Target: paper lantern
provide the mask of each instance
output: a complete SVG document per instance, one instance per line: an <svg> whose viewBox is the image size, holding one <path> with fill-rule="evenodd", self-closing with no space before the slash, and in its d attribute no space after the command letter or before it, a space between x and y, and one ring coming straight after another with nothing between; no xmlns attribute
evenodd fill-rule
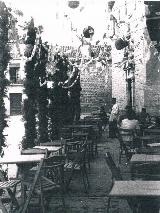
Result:
<svg viewBox="0 0 160 213"><path fill-rule="evenodd" d="M79 1L68 1L68 6L73 9L77 8L79 5L80 4Z"/></svg>
<svg viewBox="0 0 160 213"><path fill-rule="evenodd" d="M94 34L94 29L90 26L86 27L88 28L84 28L83 33L84 37L87 38L91 38Z"/></svg>
<svg viewBox="0 0 160 213"><path fill-rule="evenodd" d="M119 50L120 50L128 46L128 41L122 40L124 39L118 38L120 39L116 40L115 45L116 49Z"/></svg>

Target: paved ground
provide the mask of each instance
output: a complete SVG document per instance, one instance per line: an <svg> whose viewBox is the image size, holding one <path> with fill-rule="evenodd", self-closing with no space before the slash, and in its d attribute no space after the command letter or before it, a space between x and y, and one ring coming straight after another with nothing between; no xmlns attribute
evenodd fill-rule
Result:
<svg viewBox="0 0 160 213"><path fill-rule="evenodd" d="M98 145L99 154L97 158L92 161L91 165L91 169L89 172L89 179L91 187L87 196L83 191L83 187L79 178L74 181L70 187L70 191L65 195L66 207L66 212L69 213L106 213L108 197L107 196L110 190L111 184L111 175L110 171L107 166L104 158L106 151L110 151L116 163L118 163L119 144L117 139L109 139L107 136L107 132L104 132L101 140ZM126 201L115 199L112 200L111 206L110 213L129 213L131 212L126 202ZM56 197L53 197L51 204L52 210L48 213L54 212L59 213L63 213L62 206ZM123 168L124 170L128 169L124 161L123 163L124 164Z"/></svg>
<svg viewBox="0 0 160 213"><path fill-rule="evenodd" d="M65 195L66 209L65 213L106 213L108 197L107 196L109 192L111 185L111 175L110 171L107 166L104 157L106 151L110 151L113 157L115 162L118 163L119 144L117 139L109 139L107 136L107 131L104 131L101 139L98 144L98 153L99 151L98 157L94 159L91 163L91 168L89 172L89 176L90 186L89 194L86 194L84 191L83 185L80 177L75 178L74 182L70 185L70 189ZM8 146L5 151L5 156L9 158L15 156L19 151L19 145L22 138L24 134L24 128L23 123L20 116L14 116L10 119L9 128L5 130L7 135L8 133L7 140ZM111 204L111 213L130 213L130 209L125 201L114 199ZM47 213L64 213L58 194L52 194L52 199ZM9 175L13 177L16 173L16 167L10 167L9 170ZM35 211L32 213L36 213ZM124 165L125 168L125 162Z"/></svg>

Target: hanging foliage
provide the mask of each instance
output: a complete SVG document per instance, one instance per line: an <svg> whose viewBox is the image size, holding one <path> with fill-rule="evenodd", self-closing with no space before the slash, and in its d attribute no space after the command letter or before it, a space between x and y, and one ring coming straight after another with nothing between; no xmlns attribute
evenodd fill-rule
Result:
<svg viewBox="0 0 160 213"><path fill-rule="evenodd" d="M43 44L42 43L41 39L40 38L39 49L38 63L35 70L36 74L40 81L41 82L39 83L44 85L39 87L37 99L38 107L38 143L43 143L48 142L48 92L47 85L45 84L43 84L46 80L46 74L47 76L46 69L46 65L48 61L48 46Z"/></svg>
<svg viewBox="0 0 160 213"><path fill-rule="evenodd" d="M50 133L50 139L53 140L58 138L59 136L59 130L63 125L67 123L68 117L69 101L68 94L68 90L62 88L59 82L63 82L67 80L68 78L67 74L68 68L69 62L68 64L68 59L64 56L62 56L58 54L56 54L54 58L55 66L55 70L52 72L55 74L51 75L51 79L53 82L53 86L50 90L50 103L49 108L50 126L49 125Z"/></svg>
<svg viewBox="0 0 160 213"><path fill-rule="evenodd" d="M35 52L36 46L36 29L34 26L34 22L32 18L31 20L28 27L28 29L26 43L26 49L24 55L27 58L25 66L26 80L24 83L25 91L27 98L24 102L24 106L25 134L22 144L23 148L33 147L35 145L35 141L37 136L36 127L36 115L37 111L36 106L36 102L37 92L38 82L37 78L35 74L35 66L37 61Z"/></svg>
<svg viewBox="0 0 160 213"><path fill-rule="evenodd" d="M4 99L5 95L6 97L7 87L9 83L5 76L5 72L7 68L10 58L8 43L8 38L9 20L9 12L7 8L4 3L0 1L0 154L2 157L3 153L3 147L5 147L5 137L3 133L4 130L7 126L6 115L6 111L5 106Z"/></svg>
<svg viewBox="0 0 160 213"><path fill-rule="evenodd" d="M62 88L68 89L69 93L70 107L70 122L73 123L74 121L78 121L80 118L81 107L80 106L80 93L82 89L80 83L80 71L77 67L73 67L73 69L72 73L68 79L63 83L62 84Z"/></svg>

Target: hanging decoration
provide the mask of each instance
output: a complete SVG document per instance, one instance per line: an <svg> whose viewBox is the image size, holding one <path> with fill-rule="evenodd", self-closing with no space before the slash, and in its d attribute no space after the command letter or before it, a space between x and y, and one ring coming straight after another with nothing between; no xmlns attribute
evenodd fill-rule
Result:
<svg viewBox="0 0 160 213"><path fill-rule="evenodd" d="M117 50L121 50L129 45L128 41L121 38L117 39L115 42L115 46Z"/></svg>
<svg viewBox="0 0 160 213"><path fill-rule="evenodd" d="M89 27L84 28L83 32L83 36L86 38L91 38L94 34L94 28L91 27L91 26L87 26Z"/></svg>
<svg viewBox="0 0 160 213"><path fill-rule="evenodd" d="M129 47L125 49L123 61L124 67L123 65L123 69L126 73L126 79L133 79L135 76L135 65L134 56L133 51L134 53L134 48L132 47L131 42L130 43Z"/></svg>
<svg viewBox="0 0 160 213"><path fill-rule="evenodd" d="M75 85L79 79L80 77L80 71L77 67L73 67L73 69L72 73L69 77L65 82L60 82L59 85L63 87L61 88L68 89L69 89L75 86Z"/></svg>
<svg viewBox="0 0 160 213"><path fill-rule="evenodd" d="M76 0L69 0L68 2L68 6L73 9L75 9L79 6L80 2Z"/></svg>
<svg viewBox="0 0 160 213"><path fill-rule="evenodd" d="M115 3L115 1L109 1L108 3L108 7L109 11L112 11L112 9Z"/></svg>

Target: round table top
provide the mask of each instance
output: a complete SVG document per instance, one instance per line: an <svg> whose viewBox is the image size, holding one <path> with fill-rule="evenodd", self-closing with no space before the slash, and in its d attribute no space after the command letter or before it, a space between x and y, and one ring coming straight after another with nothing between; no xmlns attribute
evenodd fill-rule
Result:
<svg viewBox="0 0 160 213"><path fill-rule="evenodd" d="M148 135L144 136L140 136L139 138L142 140L150 140L155 138L155 136L151 135Z"/></svg>

